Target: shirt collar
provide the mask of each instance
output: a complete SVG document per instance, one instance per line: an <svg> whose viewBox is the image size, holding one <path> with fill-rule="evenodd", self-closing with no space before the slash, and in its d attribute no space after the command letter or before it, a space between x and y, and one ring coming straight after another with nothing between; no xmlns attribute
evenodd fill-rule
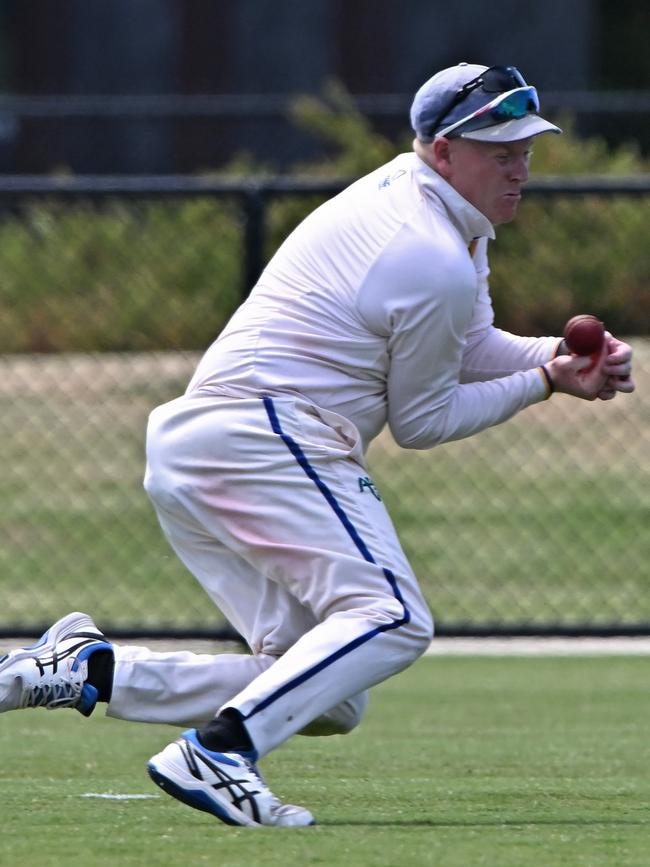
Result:
<svg viewBox="0 0 650 867"><path fill-rule="evenodd" d="M412 154L415 161L415 173L417 181L426 194L432 192L441 200L454 224L467 244L478 237L496 238L493 225L482 213L463 197L440 175L426 163L416 154Z"/></svg>

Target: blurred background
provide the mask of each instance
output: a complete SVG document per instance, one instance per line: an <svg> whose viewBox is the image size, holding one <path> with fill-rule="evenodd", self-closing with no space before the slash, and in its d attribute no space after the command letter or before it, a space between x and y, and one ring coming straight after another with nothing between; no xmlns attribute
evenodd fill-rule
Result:
<svg viewBox="0 0 650 867"><path fill-rule="evenodd" d="M287 122L291 99L298 93L320 93L327 80L339 80L380 132L396 137L403 134L411 96L418 85L437 70L461 61L516 64L540 91L547 111L571 111L581 134L598 133L615 145L634 138L646 153L650 147L650 58L647 51L650 12L644 0L549 0L524 7L515 0L496 0L490 4L461 0L451 4L425 0L136 0L1 0L0 88L5 94L0 106L0 169L4 172L150 173L194 171L219 168L245 150L278 170L323 151L319 144Z"/></svg>
<svg viewBox="0 0 650 867"><path fill-rule="evenodd" d="M371 470L393 516L443 634L650 634L650 397L650 259L647 228L650 222L650 6L643 0L549 0L544 3L404 0L0 0L0 430L5 458L0 488L0 562L4 603L0 634L31 634L71 608L88 610L113 634L221 635L227 626L167 547L141 486L145 421L152 407L181 393L203 348L216 336L282 239L303 216L350 181L411 146L408 112L413 93L434 71L461 61L516 65L540 91L543 113L564 127L563 137L543 136L535 144L532 179L515 225L501 228L491 251L492 289L498 325L522 334L560 334L565 320L577 312L593 312L636 347L638 390L609 404L582 405L559 396L478 437L421 454L404 453L384 435L370 449Z"/></svg>

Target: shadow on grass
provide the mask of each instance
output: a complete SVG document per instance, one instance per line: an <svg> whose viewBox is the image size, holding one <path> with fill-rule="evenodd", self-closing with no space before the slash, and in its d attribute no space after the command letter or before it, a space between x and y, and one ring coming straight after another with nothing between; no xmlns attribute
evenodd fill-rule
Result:
<svg viewBox="0 0 650 867"><path fill-rule="evenodd" d="M379 819L375 820L330 821L317 822L317 827L362 827L366 826L395 827L432 827L436 828L475 827L504 827L521 828L558 826L556 827L584 827L601 826L614 827L618 826L641 827L647 826L650 830L650 820L614 819L567 819L563 820L549 819L541 819L525 821L517 820L506 820L464 821L397 819L393 820Z"/></svg>

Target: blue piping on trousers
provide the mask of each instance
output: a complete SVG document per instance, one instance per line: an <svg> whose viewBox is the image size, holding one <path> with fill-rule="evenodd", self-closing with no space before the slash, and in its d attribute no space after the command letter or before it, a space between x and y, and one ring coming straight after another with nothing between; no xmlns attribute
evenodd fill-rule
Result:
<svg viewBox="0 0 650 867"><path fill-rule="evenodd" d="M400 627L410 621L410 614L403 599L394 575L390 570L384 567L383 572L394 596L403 608L403 617L373 629L359 636L285 684L259 703L244 719L248 719L266 708L278 699L379 634ZM330 490L311 465L297 442L283 431L278 418L272 398L266 396L263 400L273 432L280 436L306 475L310 478L327 501L365 560L370 563L377 564L362 538Z"/></svg>

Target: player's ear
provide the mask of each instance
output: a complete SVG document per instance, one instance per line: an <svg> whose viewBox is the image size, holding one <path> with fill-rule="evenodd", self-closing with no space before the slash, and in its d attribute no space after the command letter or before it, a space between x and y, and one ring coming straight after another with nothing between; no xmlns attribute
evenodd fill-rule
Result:
<svg viewBox="0 0 650 867"><path fill-rule="evenodd" d="M446 178L449 176L451 168L451 145L449 139L443 137L435 138L431 145L434 162L434 166L437 172Z"/></svg>

